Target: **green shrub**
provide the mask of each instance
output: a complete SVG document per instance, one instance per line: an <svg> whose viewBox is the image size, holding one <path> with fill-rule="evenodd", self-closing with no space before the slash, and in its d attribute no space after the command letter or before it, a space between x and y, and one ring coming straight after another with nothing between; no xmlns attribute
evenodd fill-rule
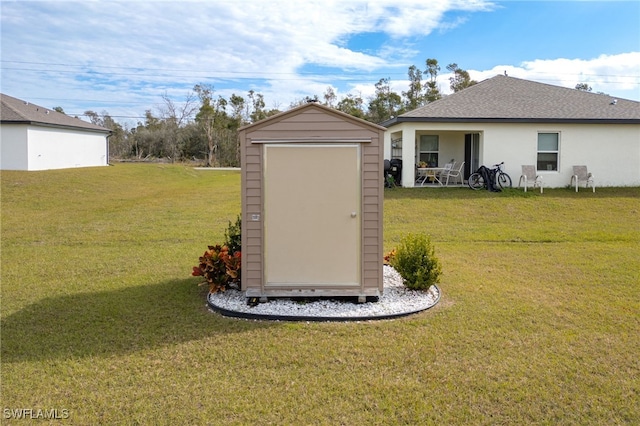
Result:
<svg viewBox="0 0 640 426"><path fill-rule="evenodd" d="M209 284L209 293L215 293L219 291L224 291L231 286L238 287L241 281L241 218L239 214L234 225L230 220L228 228L225 232L225 241L224 245L208 246L208 250L200 257L198 266L193 267L192 276L203 276L206 280L201 284Z"/></svg>
<svg viewBox="0 0 640 426"><path fill-rule="evenodd" d="M241 217L239 214L234 225L230 220L229 223L228 228L225 232L225 241L224 245L226 245L231 253L240 252L241 250Z"/></svg>
<svg viewBox="0 0 640 426"><path fill-rule="evenodd" d="M438 283L442 272L439 260L435 255L435 251L431 243L430 238L423 234L409 234L402 238L400 244L393 255L389 259L390 264L396 269L404 279L407 287L413 290L426 290L432 285Z"/></svg>

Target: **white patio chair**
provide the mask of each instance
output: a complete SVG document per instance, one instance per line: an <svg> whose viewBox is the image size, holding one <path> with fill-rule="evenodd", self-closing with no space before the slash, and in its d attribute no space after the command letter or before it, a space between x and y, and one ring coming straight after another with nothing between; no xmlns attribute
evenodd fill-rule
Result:
<svg viewBox="0 0 640 426"><path fill-rule="evenodd" d="M447 173L445 186L446 185L450 184L449 183L450 178L454 178L454 182L456 182L456 184L459 179L461 184L465 183L464 182L463 173L463 169L465 162L463 161L456 169L455 163L451 170Z"/></svg>
<svg viewBox="0 0 640 426"><path fill-rule="evenodd" d="M455 165L455 161L451 161L453 162L446 163L442 171L437 172L437 180L441 183L439 184L444 185L445 180L445 178L448 183L448 178L451 171Z"/></svg>
<svg viewBox="0 0 640 426"><path fill-rule="evenodd" d="M595 191L595 187L594 178L592 173L588 172L587 167L583 165L581 166L573 166L573 174L571 178L570 185L573 186L575 180L575 191L578 192L579 182L585 182L585 188L587 188L590 184L594 193Z"/></svg>
<svg viewBox="0 0 640 426"><path fill-rule="evenodd" d="M527 192L528 185L532 185L534 189L539 185L541 194L543 193L543 183L542 176L538 175L535 165L522 165L522 174L520 177L518 186L520 187L524 181L524 192Z"/></svg>

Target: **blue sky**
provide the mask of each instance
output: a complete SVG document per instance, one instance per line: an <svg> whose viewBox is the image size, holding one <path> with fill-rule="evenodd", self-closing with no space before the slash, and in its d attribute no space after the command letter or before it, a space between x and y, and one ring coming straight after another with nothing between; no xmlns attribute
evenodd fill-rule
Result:
<svg viewBox="0 0 640 426"><path fill-rule="evenodd" d="M449 92L447 64L455 62L478 81L506 72L512 76L568 87L587 82L595 91L640 101L640 1L620 1L350 0L314 0L293 2L289 0L143 1L1 1L1 6L1 92L47 107L62 106L68 114L81 114L86 110L107 111L121 122L135 123L147 108L157 111L164 93L179 104L197 83L213 84L216 94L227 98L233 93L245 96L250 89L263 94L268 108L286 109L293 102L314 94L320 97L331 86L340 98L353 93L368 99L379 79L389 77L396 92L407 91L407 68L413 64L424 70L426 58L436 58L442 66L438 82L443 93Z"/></svg>

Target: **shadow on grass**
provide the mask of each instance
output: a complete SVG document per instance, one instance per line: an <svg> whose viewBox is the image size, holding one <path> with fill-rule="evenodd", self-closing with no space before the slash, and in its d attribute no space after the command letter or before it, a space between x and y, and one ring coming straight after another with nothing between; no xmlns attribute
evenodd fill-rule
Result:
<svg viewBox="0 0 640 426"><path fill-rule="evenodd" d="M1 320L1 353L3 362L13 362L95 356L107 356L202 339L220 334L237 333L273 325L269 323L239 321L223 317L207 310L204 290L195 286L193 279L170 281L152 285L130 287L112 291L76 294L42 299Z"/></svg>

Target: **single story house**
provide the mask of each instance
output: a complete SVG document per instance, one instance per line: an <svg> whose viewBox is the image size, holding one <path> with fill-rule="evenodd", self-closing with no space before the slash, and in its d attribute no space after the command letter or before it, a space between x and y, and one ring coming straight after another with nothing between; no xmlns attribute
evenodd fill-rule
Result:
<svg viewBox="0 0 640 426"><path fill-rule="evenodd" d="M490 166L504 161L504 169L512 178L514 186L518 184L522 165L535 165L544 182L544 187L563 187L569 185L574 165L586 165L595 178L595 186L640 186L640 102L520 79L498 75L436 101L381 123L385 128L384 159L402 159L402 187L414 187L416 179L416 165L423 160L431 167L442 167L453 159L459 163L465 162L463 170L465 179L482 165Z"/></svg>
<svg viewBox="0 0 640 426"><path fill-rule="evenodd" d="M102 166L108 165L108 138L110 130L52 110L0 93L0 170L23 170L27 171L81 167Z"/></svg>

